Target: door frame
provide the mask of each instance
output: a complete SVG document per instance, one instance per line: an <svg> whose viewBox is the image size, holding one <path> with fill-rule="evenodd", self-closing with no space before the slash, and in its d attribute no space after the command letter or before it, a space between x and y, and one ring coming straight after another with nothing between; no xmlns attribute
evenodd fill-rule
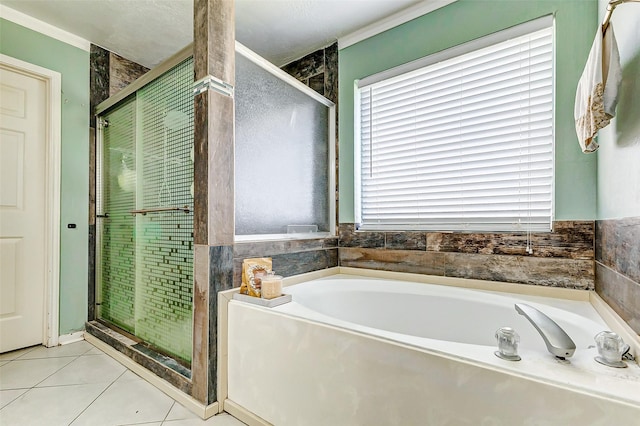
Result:
<svg viewBox="0 0 640 426"><path fill-rule="evenodd" d="M43 345L48 347L57 346L59 342L59 296L60 274L60 190L61 154L61 73L20 60L0 53L0 61L13 71L44 81L46 88L46 105L45 112L47 122L45 128L46 139L45 204L45 259L46 275L44 287L45 295L44 300Z"/></svg>

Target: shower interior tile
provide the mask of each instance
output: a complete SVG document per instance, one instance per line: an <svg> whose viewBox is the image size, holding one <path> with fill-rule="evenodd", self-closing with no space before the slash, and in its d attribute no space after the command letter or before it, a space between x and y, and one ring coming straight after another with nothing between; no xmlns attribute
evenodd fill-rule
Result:
<svg viewBox="0 0 640 426"><path fill-rule="evenodd" d="M79 385L47 388L35 388L29 390L2 409L2 423L8 425L27 425L46 424L47 426L68 425L107 387L108 383L101 384Z"/></svg>
<svg viewBox="0 0 640 426"><path fill-rule="evenodd" d="M93 356L82 356L77 358L39 384L38 387L55 386L78 384L101 383L106 382L111 383L126 371L125 367L106 354Z"/></svg>
<svg viewBox="0 0 640 426"><path fill-rule="evenodd" d="M70 357L76 357L84 354L94 347L85 341L81 341L65 345L48 348L43 346L39 346L19 358L22 360L30 359L47 358Z"/></svg>
<svg viewBox="0 0 640 426"><path fill-rule="evenodd" d="M67 356L62 358L39 359L27 360L18 360L12 361L0 367L0 390L26 388L33 387L75 359Z"/></svg>

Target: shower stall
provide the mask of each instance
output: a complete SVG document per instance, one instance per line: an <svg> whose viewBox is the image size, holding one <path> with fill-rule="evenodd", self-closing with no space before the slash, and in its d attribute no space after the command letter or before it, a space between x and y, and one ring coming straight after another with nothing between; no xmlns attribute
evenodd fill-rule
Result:
<svg viewBox="0 0 640 426"><path fill-rule="evenodd" d="M137 342L136 349L157 359L170 360L164 364L189 380L193 355L193 330L194 240L193 236L194 180L194 92L192 52L188 47L97 107L98 125L96 157L96 319L103 325ZM235 231L237 241L309 238L309 234L297 235L301 228L319 238L335 234L335 109L333 103L297 81L241 45L236 44L235 131Z"/></svg>
<svg viewBox="0 0 640 426"><path fill-rule="evenodd" d="M192 61L187 59L152 81L100 116L97 156L97 248L96 313L98 318L145 342L155 349L188 366L191 360L193 261L193 130Z"/></svg>

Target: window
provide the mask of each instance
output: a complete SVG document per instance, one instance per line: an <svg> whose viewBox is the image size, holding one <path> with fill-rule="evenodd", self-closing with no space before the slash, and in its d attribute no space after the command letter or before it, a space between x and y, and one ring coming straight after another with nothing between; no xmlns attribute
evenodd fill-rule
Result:
<svg viewBox="0 0 640 426"><path fill-rule="evenodd" d="M554 80L553 19L549 16L514 27L360 80L356 92L356 217L361 229L393 230L546 231L551 230L553 195L553 86Z"/></svg>

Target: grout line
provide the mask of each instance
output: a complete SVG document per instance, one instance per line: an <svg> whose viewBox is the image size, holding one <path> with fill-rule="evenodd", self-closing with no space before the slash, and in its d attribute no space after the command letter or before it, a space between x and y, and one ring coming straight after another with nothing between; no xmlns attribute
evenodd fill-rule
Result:
<svg viewBox="0 0 640 426"><path fill-rule="evenodd" d="M620 277L631 282L632 283L640 286L640 282L635 281L634 279L615 269L605 264L600 261L596 260L595 262L596 264L600 264L602 267L607 269L615 274Z"/></svg>
<svg viewBox="0 0 640 426"><path fill-rule="evenodd" d="M91 344L91 347L81 354L80 353L80 357L87 355L87 353L91 351L91 349L92 351L94 347Z"/></svg>
<svg viewBox="0 0 640 426"><path fill-rule="evenodd" d="M160 422L162 426L167 419L168 416L177 402L174 399L173 403L166 414L162 421Z"/></svg>
<svg viewBox="0 0 640 426"><path fill-rule="evenodd" d="M75 360L79 358L79 356L77 356L69 362L63 365L55 371L49 375L39 382L38 382L31 388L33 389L37 388L39 384L47 380L47 379L61 371L64 368L75 361ZM24 360L25 361L30 361L41 360L44 358L36 358L38 359ZM72 358L70 357L57 357L60 358Z"/></svg>
<svg viewBox="0 0 640 426"><path fill-rule="evenodd" d="M70 426L98 399L119 379L129 370L127 369L116 378L92 401L69 423L69 426Z"/></svg>
<svg viewBox="0 0 640 426"><path fill-rule="evenodd" d="M25 391L18 395L13 399L7 403L4 407L0 408L0 412L6 408L19 398L25 395L30 389L31 388L20 388L16 389L3 389L3 391L6 390L20 390L24 389Z"/></svg>
<svg viewBox="0 0 640 426"><path fill-rule="evenodd" d="M23 356L29 353L35 349L43 345L36 345L34 346L33 346L28 350L16 358L7 360L2 360L5 361L9 361L9 362L13 361L18 360ZM24 348L22 349L18 349L15 351L23 350Z"/></svg>
<svg viewBox="0 0 640 426"><path fill-rule="evenodd" d="M23 389L27 391L33 388L29 387L18 387L16 388L10 388L0 390L2 391L21 390L23 390Z"/></svg>
<svg viewBox="0 0 640 426"><path fill-rule="evenodd" d="M56 385L42 386L36 388L38 389L44 389L60 387L82 386L91 385L97 385L107 383L109 383L105 381L106 382L98 382L82 383L78 383L62 384Z"/></svg>
<svg viewBox="0 0 640 426"><path fill-rule="evenodd" d="M52 356L47 357L47 356L35 358L31 358L25 359L21 358L13 360L14 361L30 361L34 360L51 359L70 358L78 358L83 355L79 355L75 354L77 355L68 355L58 356L50 357Z"/></svg>

